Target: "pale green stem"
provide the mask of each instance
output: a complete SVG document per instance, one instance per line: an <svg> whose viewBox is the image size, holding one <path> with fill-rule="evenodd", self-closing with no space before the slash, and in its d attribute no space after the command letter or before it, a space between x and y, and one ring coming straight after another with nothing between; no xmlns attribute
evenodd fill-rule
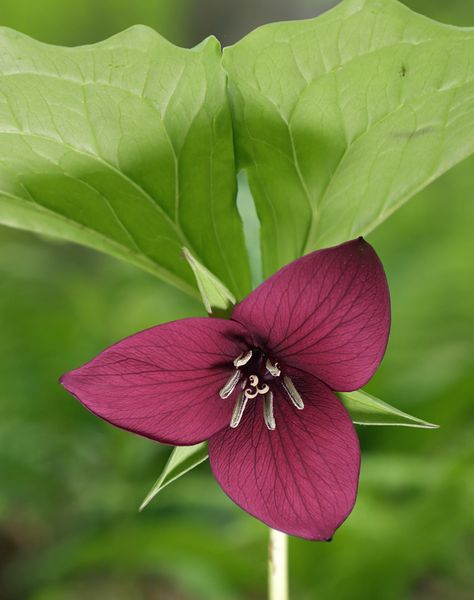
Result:
<svg viewBox="0 0 474 600"><path fill-rule="evenodd" d="M269 536L268 559L268 600L288 600L288 538L286 534L272 529L269 529Z"/></svg>

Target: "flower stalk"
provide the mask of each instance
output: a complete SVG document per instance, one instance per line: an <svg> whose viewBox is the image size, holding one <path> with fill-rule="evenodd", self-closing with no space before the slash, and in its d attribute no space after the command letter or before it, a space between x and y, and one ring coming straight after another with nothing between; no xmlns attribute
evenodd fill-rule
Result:
<svg viewBox="0 0 474 600"><path fill-rule="evenodd" d="M288 600L288 538L286 534L273 529L269 529L268 562L268 600Z"/></svg>

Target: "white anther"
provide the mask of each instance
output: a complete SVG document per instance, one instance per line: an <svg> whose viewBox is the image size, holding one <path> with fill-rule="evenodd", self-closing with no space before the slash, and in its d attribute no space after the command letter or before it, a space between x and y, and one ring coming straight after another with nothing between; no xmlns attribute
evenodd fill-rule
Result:
<svg viewBox="0 0 474 600"><path fill-rule="evenodd" d="M219 396L223 399L225 399L231 395L235 388L241 376L241 372L237 369L230 377L226 383L219 392Z"/></svg>
<svg viewBox="0 0 474 600"><path fill-rule="evenodd" d="M238 368L247 364L250 360L252 356L252 350L249 350L248 352L240 354L233 362L234 366Z"/></svg>
<svg viewBox="0 0 474 600"><path fill-rule="evenodd" d="M242 391L239 395L234 408L230 424L230 428L236 428L239 424L242 418L248 399Z"/></svg>
<svg viewBox="0 0 474 600"><path fill-rule="evenodd" d="M283 376L283 386L293 404L297 409L302 410L304 407L304 403L299 393L296 389L292 381L288 376Z"/></svg>
<svg viewBox="0 0 474 600"><path fill-rule="evenodd" d="M256 387L258 384L259 380L258 376L254 375L250 375L249 378L249 382L251 386Z"/></svg>
<svg viewBox="0 0 474 600"><path fill-rule="evenodd" d="M276 426L273 410L273 392L269 391L265 396L264 401L264 420L266 425L269 430L275 430Z"/></svg>
<svg viewBox="0 0 474 600"><path fill-rule="evenodd" d="M273 365L269 358L266 361L266 365L265 365L268 372L274 377L278 377L281 373L281 372L276 361Z"/></svg>

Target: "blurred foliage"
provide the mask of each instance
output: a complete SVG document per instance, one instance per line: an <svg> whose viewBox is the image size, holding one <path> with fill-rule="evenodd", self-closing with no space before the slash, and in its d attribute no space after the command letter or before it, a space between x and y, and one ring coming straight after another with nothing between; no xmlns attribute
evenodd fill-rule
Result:
<svg viewBox="0 0 474 600"><path fill-rule="evenodd" d="M0 25L10 27L46 43L70 46L98 42L135 24L145 24L158 30L161 34L177 44L185 44L189 36L189 21L186 17L194 0L119 0L78 0L71 2L64 0L42 0L36 3L29 0L1 0Z"/></svg>
<svg viewBox="0 0 474 600"><path fill-rule="evenodd" d="M162 492L157 500L140 515L137 508L166 460L169 449L110 427L88 413L56 384L59 374L82 363L115 340L155 323L204 313L196 303L137 270L87 250L11 230L0 229L0 467L3 481L0 496L0 599L5 600L255 600L265 597L266 529L228 501L213 480L206 463ZM401 409L441 425L439 431L359 427L363 456L360 495L354 512L329 545L291 540L291 596L297 600L472 600L474 596L474 436L474 357L473 186L474 159L470 159L445 175L370 236L385 265L392 293L393 319L391 340L384 363L367 390ZM49 41L70 43L92 41L139 20L184 39L189 24L173 2L78 2L74 4L44 1L41 10L25 0L3 0L0 21ZM409 4L446 21L468 24L470 2L417 1ZM168 31L152 5L169 13ZM78 20L81 9L88 18Z"/></svg>
<svg viewBox="0 0 474 600"><path fill-rule="evenodd" d="M404 0L403 3L413 10L436 20L449 24L460 26L470 26L474 25L474 3L464 0L449 0L449 2L441 0Z"/></svg>

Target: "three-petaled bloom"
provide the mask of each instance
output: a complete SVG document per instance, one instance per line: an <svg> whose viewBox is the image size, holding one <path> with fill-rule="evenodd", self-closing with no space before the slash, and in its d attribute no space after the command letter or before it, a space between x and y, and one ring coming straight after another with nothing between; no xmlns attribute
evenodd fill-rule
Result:
<svg viewBox="0 0 474 600"><path fill-rule="evenodd" d="M230 320L211 318L189 318L157 326L122 340L79 369L65 374L60 382L91 411L116 426L170 445L191 445L209 439L209 457L214 476L232 501L271 527L296 536L316 540L329 540L354 506L358 483L360 460L358 440L349 415L333 391L351 391L362 387L372 376L384 355L390 326L390 300L385 274L381 263L371 246L361 238L341 245L307 254L278 271L235 307Z"/></svg>

